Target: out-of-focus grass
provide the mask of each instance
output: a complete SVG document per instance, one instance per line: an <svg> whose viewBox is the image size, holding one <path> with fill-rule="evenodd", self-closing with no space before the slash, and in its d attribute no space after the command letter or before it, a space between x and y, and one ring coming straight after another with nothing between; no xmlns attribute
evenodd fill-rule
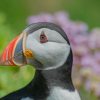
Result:
<svg viewBox="0 0 100 100"><path fill-rule="evenodd" d="M23 66L23 67L19 69L18 67L14 67L6 66L8 67L2 66L0 66L0 97L1 97L7 94L12 92L13 91L17 90L25 86L26 85L33 79L34 75L34 71L36 71L31 67L33 66Z"/></svg>
<svg viewBox="0 0 100 100"><path fill-rule="evenodd" d="M6 17L3 13L0 13L0 53L1 53L10 40L16 35L14 34L13 33L13 32L9 25L7 24Z"/></svg>
<svg viewBox="0 0 100 100"><path fill-rule="evenodd" d="M85 87L81 87L79 91L80 95L82 100L98 100L96 96L92 93L87 92L84 88Z"/></svg>
<svg viewBox="0 0 100 100"><path fill-rule="evenodd" d="M52 12L52 13L56 11L67 11L70 15L72 19L76 20L80 20L86 22L89 26L89 27L93 28L94 27L100 27L100 0L43 0L41 3L41 0L1 0L0 3L0 11L3 11L7 16L7 20L15 30L15 33L21 32L26 26L26 18L31 15L43 12Z"/></svg>

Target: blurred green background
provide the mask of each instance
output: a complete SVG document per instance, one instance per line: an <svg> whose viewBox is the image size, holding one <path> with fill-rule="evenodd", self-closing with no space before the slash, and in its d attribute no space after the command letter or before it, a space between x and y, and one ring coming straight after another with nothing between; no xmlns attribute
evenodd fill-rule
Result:
<svg viewBox="0 0 100 100"><path fill-rule="evenodd" d="M91 29L94 27L100 27L100 0L1 0L0 3L0 54L4 48L12 38L19 34L27 25L27 20L26 20L29 16L44 12L55 13L53 12L60 11L65 11L69 13L71 17L72 20L80 20L86 22L89 26L90 30ZM17 89L23 86L24 86L32 79L34 71L32 67L28 66L25 67L20 69L16 67L15 68L9 67L2 67L1 65L0 70L0 96L2 96L8 93L13 90ZM89 93L88 93L82 88L80 92L83 98L82 100L96 100L96 97L93 95ZM8 34L6 37L5 34Z"/></svg>
<svg viewBox="0 0 100 100"><path fill-rule="evenodd" d="M95 27L99 27L100 25L100 0L41 0L43 1L39 0L2 0L4 1L0 1L0 11L5 13L7 18L7 22L10 23L11 27L15 29L15 33L17 32L21 32L24 27L26 27L26 18L30 15L36 14L42 12L50 12L52 13L56 11L61 11L63 10L69 12L69 13L71 17L71 19L76 20L80 20L85 22L91 27L89 28Z"/></svg>

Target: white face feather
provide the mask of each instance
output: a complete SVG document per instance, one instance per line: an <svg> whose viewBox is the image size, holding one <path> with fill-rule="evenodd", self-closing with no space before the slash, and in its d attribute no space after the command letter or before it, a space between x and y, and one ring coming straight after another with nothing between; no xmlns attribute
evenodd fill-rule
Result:
<svg viewBox="0 0 100 100"><path fill-rule="evenodd" d="M71 92L71 91L65 89L65 90L59 87L54 87L50 92L50 94L48 98L46 99L49 100L81 100L79 95L77 91L76 90Z"/></svg>
<svg viewBox="0 0 100 100"><path fill-rule="evenodd" d="M26 48L31 50L33 53L34 55L35 53L35 59L40 62L43 66L43 70L44 68L45 70L57 68L63 65L67 59L69 55L70 51L70 47L66 40L56 31L49 29L46 28L42 28L28 35L26 42ZM43 31L48 40L49 41L45 43L41 43L40 40L40 36ZM28 62L30 61L28 60L27 60ZM41 67L40 69L42 69Z"/></svg>

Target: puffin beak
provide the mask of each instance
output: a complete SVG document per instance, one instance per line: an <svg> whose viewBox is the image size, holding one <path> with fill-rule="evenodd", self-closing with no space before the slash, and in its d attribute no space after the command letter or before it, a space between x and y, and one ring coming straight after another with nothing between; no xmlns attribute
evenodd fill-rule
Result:
<svg viewBox="0 0 100 100"><path fill-rule="evenodd" d="M2 54L1 58L0 59L0 66L22 66L27 64L26 59L32 57L33 57L31 50L29 50L25 49L25 42L26 36L25 38L26 34L25 36L26 33L22 33L22 34L13 39L8 45Z"/></svg>
<svg viewBox="0 0 100 100"><path fill-rule="evenodd" d="M16 43L16 42L18 39L18 37L17 37L11 41L2 54L0 61L0 65L5 66L15 66L15 63L13 61L13 53L14 47Z"/></svg>

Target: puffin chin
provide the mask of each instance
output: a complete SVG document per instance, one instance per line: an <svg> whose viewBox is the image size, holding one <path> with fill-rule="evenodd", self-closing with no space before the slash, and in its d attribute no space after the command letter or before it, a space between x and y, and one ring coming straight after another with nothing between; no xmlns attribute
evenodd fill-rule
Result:
<svg viewBox="0 0 100 100"><path fill-rule="evenodd" d="M34 59L27 59L27 64L32 66L37 70L52 70L57 69L64 65L67 61L68 57L69 58L70 54L70 51L68 56L69 57L65 56L63 60L59 61L61 62L57 64L58 63L53 63L51 66L51 64L47 66L46 64L46 66L42 63L41 62L41 61ZM55 59L54 58L54 60L55 60Z"/></svg>
<svg viewBox="0 0 100 100"><path fill-rule="evenodd" d="M48 62L45 61L45 62L40 61L34 58L34 59L30 58L27 59L27 64L35 67L34 67L36 70L53 70L53 69L56 69L64 65L67 62L67 60L69 57L70 56L70 48L69 49L68 52L65 53L65 55L62 57L62 59L59 59L59 54L58 57L56 59L52 57L53 61L50 61L49 57L47 60L48 60ZM58 59L57 59L58 58Z"/></svg>

